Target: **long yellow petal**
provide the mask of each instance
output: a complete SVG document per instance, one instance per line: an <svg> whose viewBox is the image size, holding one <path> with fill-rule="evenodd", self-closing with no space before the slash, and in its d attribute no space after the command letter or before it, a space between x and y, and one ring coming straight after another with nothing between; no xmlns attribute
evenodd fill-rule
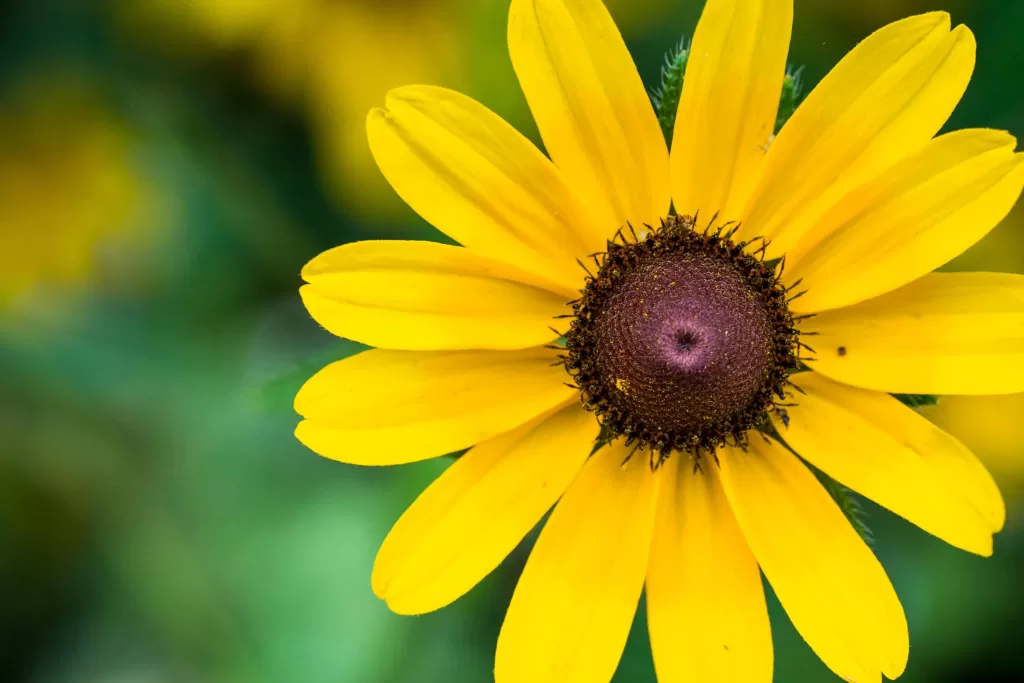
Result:
<svg viewBox="0 0 1024 683"><path fill-rule="evenodd" d="M643 585L649 552L656 505L656 479L645 453L637 453L623 466L628 449L618 443L599 450L585 465L555 509L537 541L516 588L498 639L495 669L495 683L609 683L624 648Z"/></svg>
<svg viewBox="0 0 1024 683"><path fill-rule="evenodd" d="M883 568L809 469L778 442L752 438L750 450L726 449L719 453L724 489L746 539L762 569L798 632L831 670L848 681L880 681L882 674L893 680L903 672L909 652L908 627L902 607Z"/></svg>
<svg viewBox="0 0 1024 683"><path fill-rule="evenodd" d="M792 249L812 229L822 212L851 190L863 184L899 160L919 150L940 129L963 94L974 68L975 42L972 33L963 25L950 32L950 21L947 13L937 12L901 20L880 29L856 46L811 92L771 144L759 172L739 235L746 238L761 236L773 241L767 256L774 258Z"/></svg>
<svg viewBox="0 0 1024 683"><path fill-rule="evenodd" d="M411 505L394 526L378 553L372 576L373 591L399 614L419 614L439 609L465 594L496 567L563 494L591 451L600 427L593 416L576 403L477 446L458 459Z"/></svg>
<svg viewBox="0 0 1024 683"><path fill-rule="evenodd" d="M746 203L758 165L764 156L773 133L785 71L793 16L793 0L707 0L698 24L689 54L673 136L671 166L673 199L677 213L691 215L698 212L709 217L718 211L722 220L737 220Z"/></svg>
<svg viewBox="0 0 1024 683"><path fill-rule="evenodd" d="M964 445L888 394L849 387L812 372L796 375L792 382L806 393L794 396L797 405L789 409L789 426L776 425L784 439L805 459L835 479L954 546L985 556L992 553L992 533L1001 529L1005 520L1005 505L992 477Z"/></svg>
<svg viewBox="0 0 1024 683"><path fill-rule="evenodd" d="M553 365L555 352L542 348L517 351L487 351L431 352L371 350L328 365L306 382L295 398L295 410L305 418L296 429L296 437L313 451L335 460L362 465L392 465L435 457L469 447L510 430L573 398L575 391L564 385L565 370Z"/></svg>
<svg viewBox="0 0 1024 683"><path fill-rule="evenodd" d="M849 307L821 313L801 324L802 330L819 336L807 338L817 353L810 367L828 377L854 386L886 392L926 394L1004 394L1024 391L1024 276L995 273L932 273L894 292Z"/></svg>
<svg viewBox="0 0 1024 683"><path fill-rule="evenodd" d="M368 115L367 126L369 145L379 168L402 199L423 218L461 244L491 258L512 264L532 275L531 282L558 291L573 293L582 285L582 271L573 259L594 251L593 220L571 192L558 170L535 146L502 119L474 100L449 90L425 86L411 86L391 91L386 100L387 110L375 109Z"/></svg>
<svg viewBox="0 0 1024 683"><path fill-rule="evenodd" d="M667 214L670 201L667 148L647 93L615 23L600 0L512 0L508 31L509 48L513 65L550 157L566 176L578 194L596 213L600 229L607 238L626 223L654 225Z"/></svg>
<svg viewBox="0 0 1024 683"><path fill-rule="evenodd" d="M1013 154L1016 140L1006 132L990 130L962 130L933 139L923 150L889 169L874 181L852 192L826 213L811 234L824 236L815 246L805 241L787 255L786 272L787 282L802 280L800 287L808 292L792 302L791 309L798 312L812 312L847 306L899 288L953 259L983 237L1009 213L1024 186L1024 154Z"/></svg>
<svg viewBox="0 0 1024 683"><path fill-rule="evenodd" d="M566 313L566 297L518 281L522 274L505 265L461 247L428 242L398 241L363 241L344 245L320 254L307 264L301 274L309 284L299 290L307 309L314 319L335 335L380 348L414 350L487 349L521 349L544 345L555 336L550 329L554 316Z"/></svg>
<svg viewBox="0 0 1024 683"><path fill-rule="evenodd" d="M759 568L737 524L720 483L717 468L710 462L697 472L687 457L673 456L662 468L658 511L646 583L648 625L658 683L772 683L773 651L768 615Z"/></svg>

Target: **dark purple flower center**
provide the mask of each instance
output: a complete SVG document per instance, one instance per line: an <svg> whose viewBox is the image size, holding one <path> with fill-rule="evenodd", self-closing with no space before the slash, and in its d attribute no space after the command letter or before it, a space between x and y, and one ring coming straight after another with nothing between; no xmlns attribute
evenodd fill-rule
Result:
<svg viewBox="0 0 1024 683"><path fill-rule="evenodd" d="M747 406L767 379L773 360L771 317L765 302L751 292L743 277L730 263L699 254L671 253L647 258L634 270L624 275L594 321L594 357L598 371L620 387L617 401L641 422L673 430L691 430L726 418Z"/></svg>
<svg viewBox="0 0 1024 683"><path fill-rule="evenodd" d="M781 398L787 375L796 367L797 334L786 306L786 294L773 268L729 240L721 231L697 233L688 218L672 218L644 239L612 242L596 275L590 279L581 299L573 305L576 315L566 339L567 367L580 389L585 407L596 412L610 439L621 435L659 452L664 459L673 449L700 455L728 442L744 443L746 431L765 422L776 398Z"/></svg>

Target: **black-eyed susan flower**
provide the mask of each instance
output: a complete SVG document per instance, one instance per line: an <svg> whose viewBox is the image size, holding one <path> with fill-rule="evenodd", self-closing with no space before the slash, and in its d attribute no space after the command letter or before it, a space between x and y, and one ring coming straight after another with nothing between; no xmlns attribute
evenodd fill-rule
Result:
<svg viewBox="0 0 1024 683"><path fill-rule="evenodd" d="M421 614L452 603L488 574L554 505L519 580L497 643L496 683L606 683L615 671L642 591L646 590L650 639L660 682L770 681L774 656L760 575L763 571L797 629L827 666L843 678L861 683L900 676L908 659L908 623L886 574L807 463L959 548L987 556L1004 521L1004 504L990 476L965 447L890 394L1000 394L1024 389L1024 277L991 273L930 274L990 230L1011 209L1024 183L1024 165L1010 134L991 130L964 130L935 137L964 92L974 66L975 38L943 12L920 15L886 26L864 40L812 91L775 138L772 134L783 83L792 17L792 0L708 0L689 52L670 154L640 78L610 16L598 0L512 0L508 35L511 57L549 157L480 104L449 90L419 86L396 89L368 119L369 144L385 177L411 208L462 246L417 242L360 242L328 251L305 266L302 297L312 316L333 333L379 347L323 368L297 395L298 439L323 456L364 465L400 464L467 449L400 518L380 549L372 575L372 590L399 614Z"/></svg>

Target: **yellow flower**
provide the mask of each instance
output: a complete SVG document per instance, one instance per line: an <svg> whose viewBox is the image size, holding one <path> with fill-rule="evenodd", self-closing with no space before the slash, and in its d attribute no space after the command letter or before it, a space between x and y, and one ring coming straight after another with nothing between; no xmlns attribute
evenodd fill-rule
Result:
<svg viewBox="0 0 1024 683"><path fill-rule="evenodd" d="M397 89L368 118L369 143L381 171L406 203L463 247L421 242L361 242L326 251L304 267L302 297L311 315L331 332L378 348L328 366L308 381L296 398L299 440L323 456L363 465L403 464L468 448L402 516L381 547L372 575L373 590L397 613L422 614L454 602L490 573L554 505L516 588L497 644L496 683L606 683L614 673L643 589L656 671L661 682L770 681L774 656L759 567L800 633L829 668L850 682L899 677L909 656L906 616L882 567L804 461L956 547L987 556L1006 513L995 483L968 449L888 393L987 394L1024 391L1024 276L930 273L982 237L1011 209L1024 183L1024 165L1011 135L992 130L965 130L934 137L966 89L974 64L974 35L941 12L889 24L861 42L811 93L773 139L792 21L792 0L708 0L694 36L670 154L640 79L614 22L599 0L512 0L508 35L512 62L551 159L483 106L457 93L424 85ZM575 262L598 252L587 273Z"/></svg>
<svg viewBox="0 0 1024 683"><path fill-rule="evenodd" d="M50 85L28 87L14 93L0 112L0 307L40 284L79 284L93 276L98 251L113 238L123 238L127 231L137 226L146 195L130 159L129 135L89 90L58 76L41 79Z"/></svg>

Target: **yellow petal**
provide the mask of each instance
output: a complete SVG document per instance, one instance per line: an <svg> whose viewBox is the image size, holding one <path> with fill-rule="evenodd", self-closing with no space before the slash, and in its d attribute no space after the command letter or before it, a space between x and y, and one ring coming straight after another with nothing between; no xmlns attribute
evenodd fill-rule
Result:
<svg viewBox="0 0 1024 683"><path fill-rule="evenodd" d="M1006 132L990 130L962 130L934 139L920 152L899 163L873 181L846 196L825 214L811 234L824 237L814 246L805 241L787 255L785 274L788 282L802 281L800 287L807 293L791 303L792 311L811 312L848 306L905 285L951 260L982 238L1010 212L1024 185L1024 155L1012 153L1017 141Z"/></svg>
<svg viewBox="0 0 1024 683"><path fill-rule="evenodd" d="M811 230L821 213L847 192L869 180L899 160L919 150L941 128L965 90L974 67L975 41L970 31L962 25L950 33L948 13L936 12L901 20L880 29L856 46L813 90L776 137L763 160L739 235L748 239L759 235L772 241L768 254L772 259L790 250Z"/></svg>
<svg viewBox="0 0 1024 683"><path fill-rule="evenodd" d="M566 297L518 281L522 275L510 267L461 247L428 242L398 241L367 241L347 244L322 253L307 264L301 275L310 284L299 289L307 309L313 318L333 334L376 347L411 350L484 349L522 349L546 344L555 336L550 328L556 315L567 313Z"/></svg>
<svg viewBox="0 0 1024 683"><path fill-rule="evenodd" d="M697 472L687 457L674 456L662 467L658 509L646 584L648 624L658 683L772 683L773 653L769 620L759 568L736 522L721 485L717 466L710 462Z"/></svg>
<svg viewBox="0 0 1024 683"><path fill-rule="evenodd" d="M593 233L593 220L572 194L558 170L536 147L498 116L468 97L438 87L412 86L391 91L386 99L387 110L372 110L367 121L368 141L376 162L394 189L419 215L458 242L490 258L512 264L533 275L531 282L558 291L573 293L581 286L583 273L573 259L594 251L595 238L586 239L581 235Z"/></svg>
<svg viewBox="0 0 1024 683"><path fill-rule="evenodd" d="M779 443L753 438L749 450L727 449L719 452L724 489L749 546L798 632L828 667L839 676L858 683L881 680L881 673L893 680L903 672L909 652L907 623L900 603L883 568L809 469Z"/></svg>
<svg viewBox="0 0 1024 683"><path fill-rule="evenodd" d="M392 465L435 457L466 448L510 430L573 398L576 391L563 384L567 376L562 366L552 366L556 352L542 348L519 351L486 351L430 352L371 350L328 365L306 382L295 398L295 410L306 419L296 428L296 436L309 448L325 457L360 465Z"/></svg>
<svg viewBox="0 0 1024 683"><path fill-rule="evenodd" d="M816 352L811 368L828 377L854 386L886 392L925 394L1004 394L1024 391L1024 276L995 273L932 273L894 292L849 307L821 313L801 324L802 330L819 336L807 338Z"/></svg>
<svg viewBox="0 0 1024 683"><path fill-rule="evenodd" d="M551 515L532 552L517 585L498 640L495 668L495 683L609 683L624 647L642 589L648 558L656 504L656 476L651 471L647 454L638 452L623 466L628 450L620 442L599 450L585 465Z"/></svg>
<svg viewBox="0 0 1024 683"><path fill-rule="evenodd" d="M614 22L600 0L512 0L509 20L508 39L512 63L549 154L571 183L580 198L594 210L604 235L608 237L628 222L654 225L667 214L670 201L667 148L649 97Z"/></svg>
<svg viewBox="0 0 1024 683"><path fill-rule="evenodd" d="M474 447L450 466L405 512L388 535L377 556L372 577L373 590L393 611L403 614L419 614L439 609L464 595L504 559L564 492L590 453L600 428L594 416L576 403Z"/></svg>
<svg viewBox="0 0 1024 683"><path fill-rule="evenodd" d="M793 383L807 393L793 396L798 405L789 409L789 427L776 424L782 436L802 457L838 481L956 547L986 556L992 553L992 533L1001 529L1005 520L1005 508L1000 493L986 469L963 444L890 395L851 387L812 372L795 375Z"/></svg>
<svg viewBox="0 0 1024 683"><path fill-rule="evenodd" d="M718 211L723 220L739 219L750 191L755 173L773 134L785 71L793 16L793 0L707 0L698 24L689 54L673 137L671 161L672 193L677 214L691 214L698 212L709 217Z"/></svg>

